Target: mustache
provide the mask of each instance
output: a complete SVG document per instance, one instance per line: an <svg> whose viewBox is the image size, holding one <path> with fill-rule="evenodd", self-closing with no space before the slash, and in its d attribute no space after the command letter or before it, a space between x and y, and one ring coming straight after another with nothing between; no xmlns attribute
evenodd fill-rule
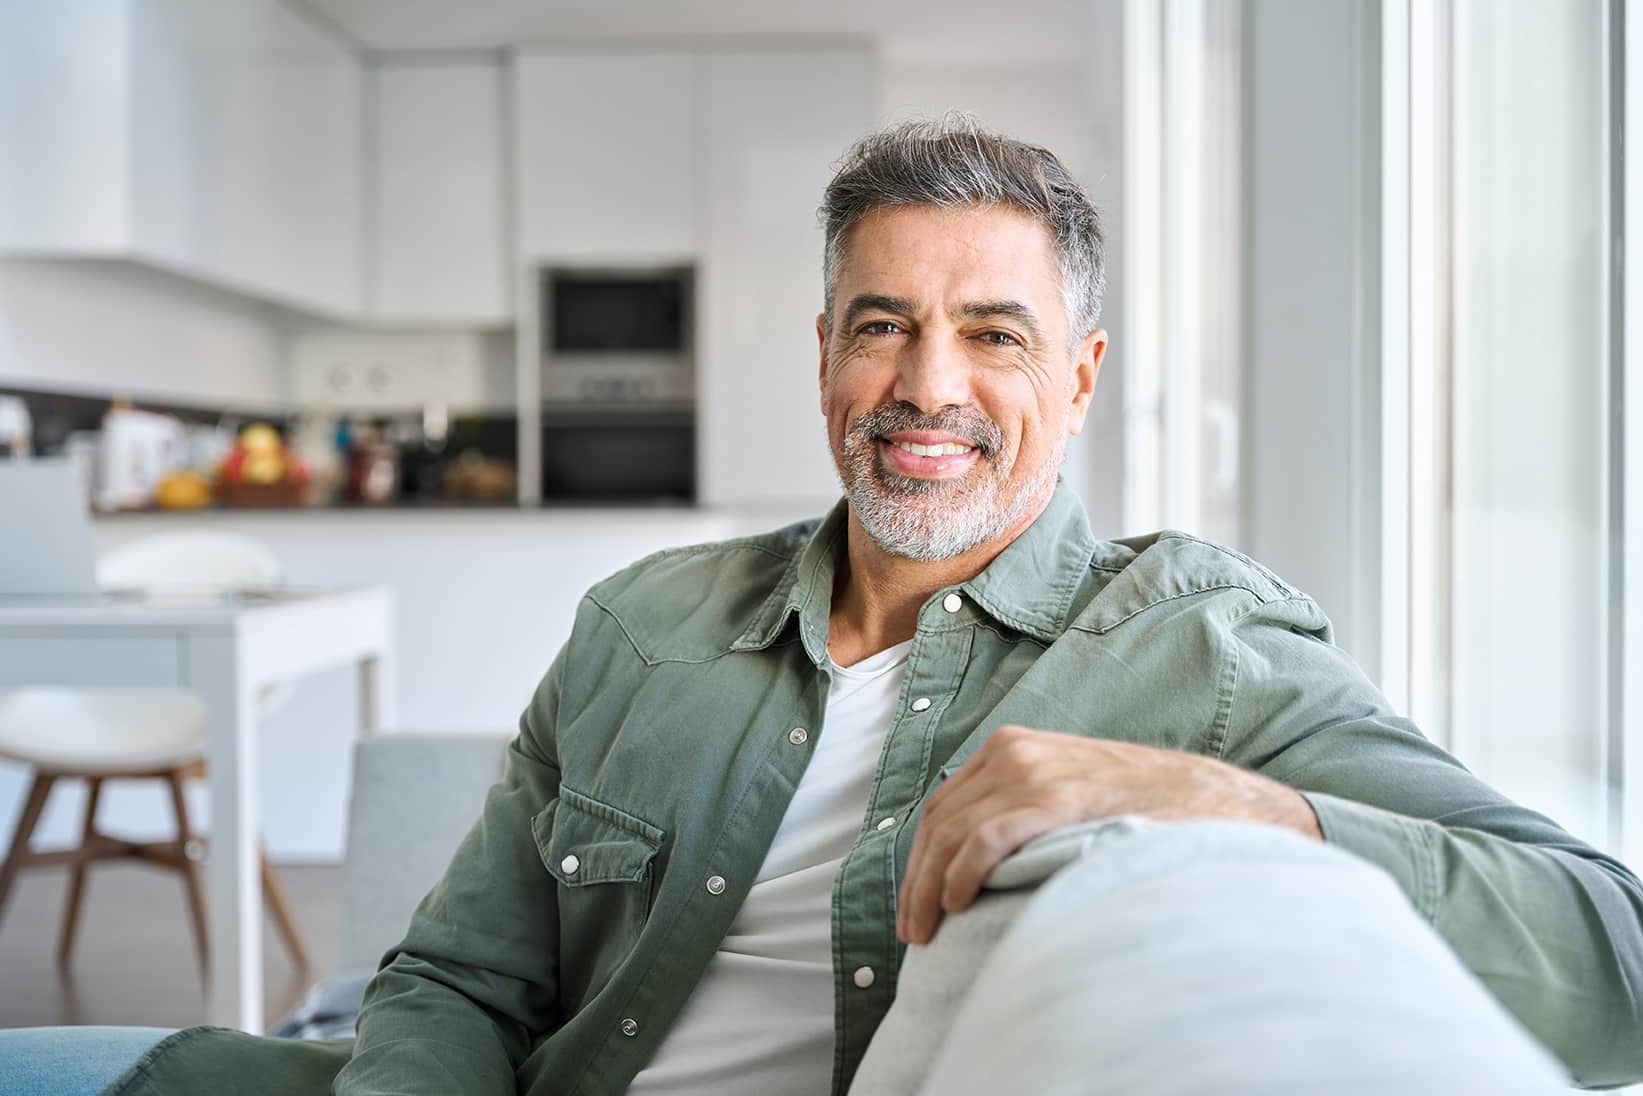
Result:
<svg viewBox="0 0 1643 1096"><path fill-rule="evenodd" d="M902 400L879 406L856 417L849 432L855 439L877 442L894 433L911 430L920 430L948 433L976 447L981 456L990 458L997 454L1003 445L1003 434L999 427L979 411L955 406L946 407L933 414L926 414L914 405Z"/></svg>

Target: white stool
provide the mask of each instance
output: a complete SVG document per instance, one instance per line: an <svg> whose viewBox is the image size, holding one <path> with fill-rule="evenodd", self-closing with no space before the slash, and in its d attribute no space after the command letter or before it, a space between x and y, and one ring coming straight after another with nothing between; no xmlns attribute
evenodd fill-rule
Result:
<svg viewBox="0 0 1643 1096"><path fill-rule="evenodd" d="M205 716L203 705L192 693L175 689L23 688L0 697L0 756L33 765L34 777L6 859L0 865L0 916L19 870L65 864L73 865L58 949L58 962L67 964L74 944L87 864L96 860L133 858L175 870L183 876L201 968L208 969L205 901L199 865L204 845L190 830L183 790L185 779L204 775ZM168 784L178 833L172 841L130 842L98 832L94 823L103 782L115 779L161 779ZM34 852L29 843L51 791L59 779L85 779L90 787L79 847L51 852ZM263 891L286 947L299 968L305 968L308 960L282 889L264 853L260 855Z"/></svg>

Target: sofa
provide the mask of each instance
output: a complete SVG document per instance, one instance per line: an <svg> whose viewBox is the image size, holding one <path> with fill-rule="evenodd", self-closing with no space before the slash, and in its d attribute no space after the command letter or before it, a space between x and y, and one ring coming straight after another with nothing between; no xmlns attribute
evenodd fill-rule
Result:
<svg viewBox="0 0 1643 1096"><path fill-rule="evenodd" d="M356 744L347 826L338 973L316 985L295 1010L272 1027L270 1034L287 1037L320 1038L351 1035L363 992L384 953L402 938L415 906L442 876L458 844L479 815L488 789L500 777L511 732L486 731L467 733L392 733L365 737Z"/></svg>

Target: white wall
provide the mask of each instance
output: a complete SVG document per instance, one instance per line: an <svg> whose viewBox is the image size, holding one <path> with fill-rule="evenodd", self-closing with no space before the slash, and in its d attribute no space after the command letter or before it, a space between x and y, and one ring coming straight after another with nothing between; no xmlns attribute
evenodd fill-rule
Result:
<svg viewBox="0 0 1643 1096"><path fill-rule="evenodd" d="M238 296L118 260L0 260L0 386L30 387L105 396L117 393L163 401L254 408L280 404L286 394L283 335L286 325L278 313Z"/></svg>

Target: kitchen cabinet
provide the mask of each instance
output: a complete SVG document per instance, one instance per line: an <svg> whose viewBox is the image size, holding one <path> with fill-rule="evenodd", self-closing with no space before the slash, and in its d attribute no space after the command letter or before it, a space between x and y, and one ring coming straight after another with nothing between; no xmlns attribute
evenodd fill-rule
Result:
<svg viewBox="0 0 1643 1096"><path fill-rule="evenodd" d="M0 253L98 254L119 250L128 243L130 125L124 111L131 66L128 51L133 5L102 0L61 0L55 3L0 3L0 151Z"/></svg>
<svg viewBox="0 0 1643 1096"><path fill-rule="evenodd" d="M0 6L0 114L0 254L95 256L135 260L275 302L326 314L349 314L363 308L364 76L360 60L326 31L280 0L35 0Z"/></svg>
<svg viewBox="0 0 1643 1096"><path fill-rule="evenodd" d="M875 97L873 57L864 47L831 49L716 51L709 56L705 92L705 146L704 261L700 284L702 338L698 363L699 479L702 502L720 505L802 499L822 502L837 496L838 487L819 409L816 319L822 308L822 233L815 216L834 164L848 146L871 127Z"/></svg>
<svg viewBox="0 0 1643 1096"><path fill-rule="evenodd" d="M513 72L518 254L528 261L675 261L695 255L698 247L697 182L704 167L699 151L702 124L698 89L703 60L688 50L634 50L579 47L521 50L515 55Z"/></svg>
<svg viewBox="0 0 1643 1096"><path fill-rule="evenodd" d="M814 214L836 158L872 123L875 94L873 54L865 45L811 49L729 48L687 50L535 49L517 53L513 70L519 270L556 262L611 267L687 261L697 270L698 498L712 505L830 500L838 491L818 409L814 320L821 307L821 237ZM521 455L534 459L533 384L521 383ZM521 315L519 368L525 382L536 367L534 316Z"/></svg>
<svg viewBox="0 0 1643 1096"><path fill-rule="evenodd" d="M460 55L432 60L385 60L369 66L370 257L369 308L376 321L403 326L500 327L512 322L510 275L512 257L505 212L504 66L497 57Z"/></svg>

